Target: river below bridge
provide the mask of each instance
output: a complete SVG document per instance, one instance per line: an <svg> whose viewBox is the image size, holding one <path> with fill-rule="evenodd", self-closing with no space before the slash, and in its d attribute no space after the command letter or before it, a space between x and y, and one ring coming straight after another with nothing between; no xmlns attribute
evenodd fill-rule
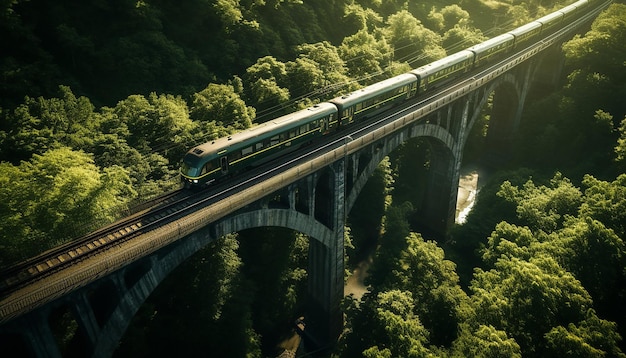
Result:
<svg viewBox="0 0 626 358"><path fill-rule="evenodd" d="M469 167L462 170L459 181L455 221L458 225L464 223L467 216L474 204L479 190L479 170L473 167ZM357 267L353 270L352 274L348 279L344 288L344 296L353 295L355 299L359 299L367 292L367 288L364 284L364 281L367 276L367 271L372 262L371 254L366 260L360 262ZM279 344L278 346L283 349L282 353L277 357L284 358L291 358L296 356L296 352L301 343L301 340L298 334L294 332L292 336Z"/></svg>
<svg viewBox="0 0 626 358"><path fill-rule="evenodd" d="M479 185L480 170L474 167L468 167L462 169L459 181L455 221L458 225L464 223L468 214L473 206L480 188ZM367 290L364 281L367 276L367 271L372 261L372 255L365 260L359 263L357 267L353 270L352 274L348 279L344 288L344 295L349 296L351 293L355 298L360 299Z"/></svg>

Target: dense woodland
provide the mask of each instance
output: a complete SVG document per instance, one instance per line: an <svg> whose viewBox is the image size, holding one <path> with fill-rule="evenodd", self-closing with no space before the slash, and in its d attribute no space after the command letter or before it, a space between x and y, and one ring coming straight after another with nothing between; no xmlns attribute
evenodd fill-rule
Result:
<svg viewBox="0 0 626 358"><path fill-rule="evenodd" d="M422 65L541 16L566 2L476 0L448 1L360 0L225 0L171 2L161 1L64 1L10 0L0 4L0 118L0 268L8 266L125 215L135 204L178 186L177 167L182 155L192 146ZM415 184L410 181L427 168L428 145L420 140L409 141L381 164L348 219L346 261L350 269L376 248L366 284L371 288L360 301L348 296L344 303L346 330L330 354L337 357L624 357L626 324L626 82L626 5L617 1L589 29L562 46L565 62L562 85L547 95L529 99L520 128L505 161L489 167L489 175L465 224L456 226L446 238L424 238L415 224ZM306 290L308 237L287 230L265 229L226 236L190 259L156 290L136 316L119 347L117 356L209 355L214 356L276 356L278 342L289 334L294 318L300 315ZM489 108L474 129L463 161L479 163L486 155L483 144L489 124ZM62 326L57 334L66 356L79 355L72 324Z"/></svg>

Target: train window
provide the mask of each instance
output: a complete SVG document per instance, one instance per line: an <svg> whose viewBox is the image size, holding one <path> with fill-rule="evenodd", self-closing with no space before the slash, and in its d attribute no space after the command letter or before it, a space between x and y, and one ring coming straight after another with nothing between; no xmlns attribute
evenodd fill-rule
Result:
<svg viewBox="0 0 626 358"><path fill-rule="evenodd" d="M307 132L308 132L308 124L306 124L300 127L300 133L303 134Z"/></svg>
<svg viewBox="0 0 626 358"><path fill-rule="evenodd" d="M256 144L255 147L255 151L258 151L262 149L263 148L263 144L264 143L260 142Z"/></svg>
<svg viewBox="0 0 626 358"><path fill-rule="evenodd" d="M278 135L271 137L270 144L271 145L273 146L279 143L280 140L279 135Z"/></svg>
<svg viewBox="0 0 626 358"><path fill-rule="evenodd" d="M232 152L228 157L228 161L230 162L233 162L241 158L242 156L242 152L238 151L234 151L236 152Z"/></svg>
<svg viewBox="0 0 626 358"><path fill-rule="evenodd" d="M289 138L294 138L296 135L296 130L291 130L289 133Z"/></svg>
<svg viewBox="0 0 626 358"><path fill-rule="evenodd" d="M243 157L244 156L248 155L253 152L252 146L242 149L241 153Z"/></svg>

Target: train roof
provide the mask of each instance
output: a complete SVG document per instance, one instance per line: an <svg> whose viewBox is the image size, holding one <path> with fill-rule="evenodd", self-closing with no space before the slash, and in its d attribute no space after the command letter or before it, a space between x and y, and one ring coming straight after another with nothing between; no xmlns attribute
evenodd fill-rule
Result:
<svg viewBox="0 0 626 358"><path fill-rule="evenodd" d="M412 73L420 78L426 77L443 69L455 64L463 62L467 60L473 60L474 54L473 52L467 50L463 50L458 52L413 70L409 72Z"/></svg>
<svg viewBox="0 0 626 358"><path fill-rule="evenodd" d="M200 157L211 155L226 149L248 145L251 139L257 140L271 136L286 130L297 127L303 124L301 120L308 118L311 120L322 118L337 111L336 107L330 103L325 102L279 117L237 133L210 141L197 146L191 149L188 153Z"/></svg>
<svg viewBox="0 0 626 358"><path fill-rule="evenodd" d="M562 12L558 11L551 13L540 18L536 20L534 21L536 21L543 24L543 25L550 24L554 21L557 20L561 20L563 16L564 16Z"/></svg>
<svg viewBox="0 0 626 358"><path fill-rule="evenodd" d="M517 37L535 29L540 28L541 28L542 24L535 21L534 21L532 22L531 22L516 28L508 32L508 33L513 35L513 36Z"/></svg>
<svg viewBox="0 0 626 358"><path fill-rule="evenodd" d="M564 13L563 14L566 16L571 13L576 11L578 8L586 3L581 4L575 3L570 5L569 5L557 11Z"/></svg>
<svg viewBox="0 0 626 358"><path fill-rule="evenodd" d="M466 49L475 53L481 53L492 48L493 47L499 44L505 43L514 40L514 36L508 33L506 33L487 40L479 44L470 47Z"/></svg>
<svg viewBox="0 0 626 358"><path fill-rule="evenodd" d="M416 76L409 73L405 73L382 81L333 99L329 102L342 106L350 106L352 105L374 97L389 90L397 88L416 82L417 80Z"/></svg>

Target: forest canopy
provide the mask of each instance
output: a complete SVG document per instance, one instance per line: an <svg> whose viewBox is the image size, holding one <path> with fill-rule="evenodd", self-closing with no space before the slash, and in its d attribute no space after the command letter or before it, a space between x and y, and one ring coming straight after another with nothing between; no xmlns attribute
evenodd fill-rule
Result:
<svg viewBox="0 0 626 358"><path fill-rule="evenodd" d="M550 1L261 0L189 1L134 0L65 2L13 0L0 4L0 188L0 267L4 268L116 219L137 203L179 186L178 167L181 157L193 145L217 138L389 77L465 48L543 15L566 2ZM337 356L545 357L582 356L624 357L626 264L626 216L626 94L625 5L619 1L597 18L588 31L562 45L565 58L563 86L527 106L506 165L483 188L466 224L455 227L447 238L438 241L419 234L413 225L415 190L408 181L427 166L410 161L421 143L409 143L381 163L348 221L346 262L353 268L360 247L369 241L377 246L363 299L345 299L346 328L333 354ZM167 337L190 352L202 350L231 355L263 356L273 351L281 324L291 319L306 288L307 238L297 233L260 230L223 238L189 260L142 307L121 346L119 356L167 352L164 328L174 326L182 331ZM196 327L192 336L181 327ZM488 128L488 117L479 120Z"/></svg>

